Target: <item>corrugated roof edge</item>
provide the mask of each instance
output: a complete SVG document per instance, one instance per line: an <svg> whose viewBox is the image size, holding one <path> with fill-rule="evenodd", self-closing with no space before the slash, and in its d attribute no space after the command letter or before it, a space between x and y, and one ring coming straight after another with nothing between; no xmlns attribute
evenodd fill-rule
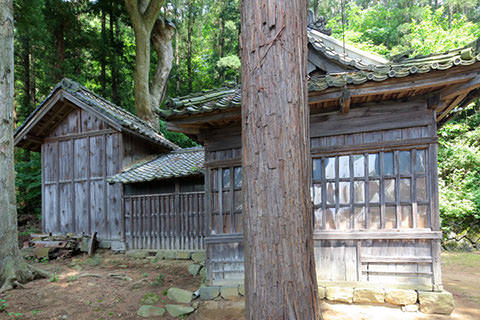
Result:
<svg viewBox="0 0 480 320"><path fill-rule="evenodd" d="M106 180L109 183L133 183L148 182L160 180L164 180L174 178L179 178L204 175L204 171L203 164L195 171L191 171L186 174L175 175L171 175L163 177L152 177L147 179L143 178L134 179L124 178L124 176L152 163L172 155L178 154L197 153L202 154L201 160L203 163L204 155L204 147L192 147L171 151L173 152L148 157L138 161L133 164L122 170L122 172Z"/></svg>

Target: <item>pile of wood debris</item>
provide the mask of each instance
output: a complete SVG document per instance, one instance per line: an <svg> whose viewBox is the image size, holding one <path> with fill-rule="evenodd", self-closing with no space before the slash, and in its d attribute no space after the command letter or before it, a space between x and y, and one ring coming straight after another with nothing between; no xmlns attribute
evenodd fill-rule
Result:
<svg viewBox="0 0 480 320"><path fill-rule="evenodd" d="M25 257L50 260L55 259L62 259L69 258L81 252L87 253L90 255L94 253L96 242L96 233L91 236L87 235L82 236L70 234L63 235L41 234L30 234L30 240L24 242L22 251Z"/></svg>

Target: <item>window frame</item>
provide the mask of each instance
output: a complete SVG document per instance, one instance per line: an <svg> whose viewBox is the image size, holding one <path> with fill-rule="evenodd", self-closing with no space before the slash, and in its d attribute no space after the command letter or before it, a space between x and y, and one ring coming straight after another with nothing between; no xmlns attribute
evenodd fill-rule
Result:
<svg viewBox="0 0 480 320"><path fill-rule="evenodd" d="M430 145L420 145L401 147L397 146L372 148L360 150L330 151L312 153L312 179L311 183L313 212L313 224L314 232L324 232L339 231L343 232L360 231L386 231L433 230L432 212L434 200L431 193L432 177L430 172L432 165L430 157ZM400 173L400 152L408 151L410 155L410 173ZM395 183L395 201L386 201L385 180L394 179ZM400 199L400 187L402 179L410 179L410 199L406 201ZM357 178L354 173L354 157L359 155L363 157L364 175ZM340 203L340 182L349 182L349 198L347 203ZM338 228L339 210L349 208L351 212L346 220L347 228ZM379 172L372 176L369 172L369 158L370 154L377 154L378 168ZM369 182L378 180L378 202L369 201L370 189ZM391 207L395 208L395 222L393 228L386 228L386 210ZM393 153L393 174L385 174L384 157L388 153ZM349 176L340 178L340 157L348 157ZM364 181L363 202L356 202L354 183ZM379 227L371 229L370 208L379 208ZM410 207L411 227L402 227L402 207ZM326 171L326 159L334 159L335 163L334 169L335 173L333 178L327 178ZM417 182L420 178L425 180L425 199L418 199ZM335 190L333 203L327 203L327 183L333 183ZM416 164L417 151L423 152L423 172L419 173L416 169ZM419 206L424 206L426 211L424 219L426 226L418 227ZM334 209L334 228L327 228L327 209ZM363 227L358 228L356 208L364 208L362 215ZM318 176L315 161L321 159L320 180ZM321 186L321 201L317 202L316 186ZM321 210L321 222L316 214L317 210ZM321 225L317 226L320 221Z"/></svg>

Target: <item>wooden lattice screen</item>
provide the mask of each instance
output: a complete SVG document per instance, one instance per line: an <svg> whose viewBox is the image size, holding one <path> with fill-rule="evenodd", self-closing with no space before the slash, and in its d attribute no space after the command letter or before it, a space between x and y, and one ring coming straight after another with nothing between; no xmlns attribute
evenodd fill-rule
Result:
<svg viewBox="0 0 480 320"><path fill-rule="evenodd" d="M163 249L186 250L202 250L204 246L205 227L204 192L190 192L188 193L176 193L134 196L124 196L125 224L126 231L125 235L128 246L128 249Z"/></svg>

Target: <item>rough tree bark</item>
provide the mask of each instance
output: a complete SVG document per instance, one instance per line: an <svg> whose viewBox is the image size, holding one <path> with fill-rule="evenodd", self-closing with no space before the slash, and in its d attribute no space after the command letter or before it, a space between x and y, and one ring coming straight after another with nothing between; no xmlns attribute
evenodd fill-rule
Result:
<svg viewBox="0 0 480 320"><path fill-rule="evenodd" d="M0 0L0 293L18 286L39 276L48 276L44 272L32 268L23 260L18 247L17 220L15 190L13 132L14 127L13 106L14 84L14 50L13 4L13 0Z"/></svg>
<svg viewBox="0 0 480 320"><path fill-rule="evenodd" d="M125 0L126 8L131 20L135 35L136 49L136 61L134 77L135 87L135 107L138 116L151 124L155 128L159 128L159 120L154 110L159 106L165 95L167 82L172 66L173 56L172 39L174 32L174 28L166 21L159 16L164 0ZM151 50L152 45L158 57L158 61L153 79L150 81Z"/></svg>
<svg viewBox="0 0 480 320"><path fill-rule="evenodd" d="M309 111L307 104L307 79L306 0L265 0L253 1L243 0L242 5L242 89L243 191L246 304L247 319L284 319L311 320L320 318L313 250L312 210L310 196Z"/></svg>

